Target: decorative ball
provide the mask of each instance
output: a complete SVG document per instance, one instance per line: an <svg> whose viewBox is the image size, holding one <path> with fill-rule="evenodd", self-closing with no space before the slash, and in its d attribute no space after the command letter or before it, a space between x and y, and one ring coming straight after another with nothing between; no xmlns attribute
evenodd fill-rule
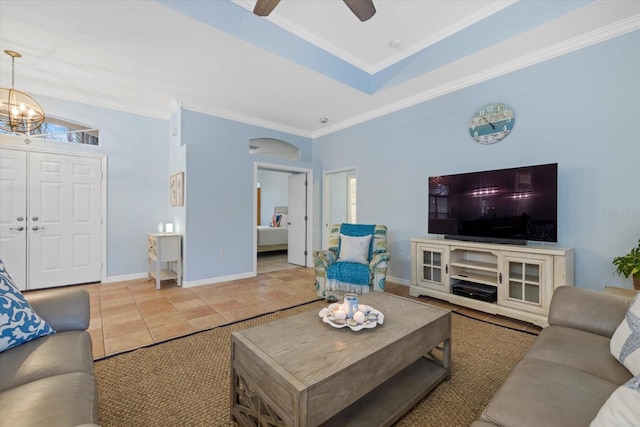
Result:
<svg viewBox="0 0 640 427"><path fill-rule="evenodd" d="M335 312L334 316L336 320L342 320L346 319L346 313L344 310L340 309L339 309Z"/></svg>
<svg viewBox="0 0 640 427"><path fill-rule="evenodd" d="M367 305L359 304L358 309L366 315L368 315L370 311L370 309Z"/></svg>
<svg viewBox="0 0 640 427"><path fill-rule="evenodd" d="M365 314L360 311L355 312L353 318L358 324L363 324L365 320Z"/></svg>

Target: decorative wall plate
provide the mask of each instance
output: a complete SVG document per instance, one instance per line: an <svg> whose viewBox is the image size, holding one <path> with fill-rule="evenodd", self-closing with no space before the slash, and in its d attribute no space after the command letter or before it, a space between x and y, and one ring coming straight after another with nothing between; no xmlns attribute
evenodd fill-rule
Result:
<svg viewBox="0 0 640 427"><path fill-rule="evenodd" d="M498 142L505 138L511 131L515 122L515 115L512 109L508 105L501 103L492 103L486 105L481 108L474 114L469 123L469 131L470 135L475 142L482 144L493 144Z"/></svg>

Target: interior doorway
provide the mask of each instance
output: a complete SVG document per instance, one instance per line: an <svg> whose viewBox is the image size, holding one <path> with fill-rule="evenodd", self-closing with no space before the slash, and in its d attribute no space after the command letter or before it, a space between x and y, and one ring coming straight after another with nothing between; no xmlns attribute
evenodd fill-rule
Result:
<svg viewBox="0 0 640 427"><path fill-rule="evenodd" d="M332 224L345 223L357 223L357 167L348 167L339 169L325 171L323 175L323 221L322 226L323 248L328 247L328 242L330 235L330 228Z"/></svg>
<svg viewBox="0 0 640 427"><path fill-rule="evenodd" d="M254 274L258 274L301 266L308 267L313 265L312 252L312 199L312 169L257 162L254 165L254 230ZM260 225L256 226L260 217ZM258 203L261 208L258 212Z"/></svg>

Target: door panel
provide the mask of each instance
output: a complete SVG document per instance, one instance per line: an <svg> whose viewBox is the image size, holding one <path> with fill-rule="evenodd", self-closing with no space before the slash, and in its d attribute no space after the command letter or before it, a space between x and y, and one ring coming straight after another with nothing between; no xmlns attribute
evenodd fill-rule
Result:
<svg viewBox="0 0 640 427"><path fill-rule="evenodd" d="M357 173L355 169L324 172L322 205L323 207L322 248L327 249L330 237L330 230L332 225L347 222L357 223L356 213L357 209L356 192Z"/></svg>
<svg viewBox="0 0 640 427"><path fill-rule="evenodd" d="M307 177L306 173L298 173L289 176L289 193L288 198L289 202L288 215L289 222L288 229L288 262L297 265L306 266L306 190L306 183Z"/></svg>
<svg viewBox="0 0 640 427"><path fill-rule="evenodd" d="M27 152L15 150L0 149L0 194L2 195L0 203L0 257L17 287L21 290L26 290L27 280L27 230L26 226L27 206L27 167Z"/></svg>
<svg viewBox="0 0 640 427"><path fill-rule="evenodd" d="M29 228L29 289L35 289L99 281L101 262L100 250L101 208L101 159L42 153L31 153L30 161Z"/></svg>

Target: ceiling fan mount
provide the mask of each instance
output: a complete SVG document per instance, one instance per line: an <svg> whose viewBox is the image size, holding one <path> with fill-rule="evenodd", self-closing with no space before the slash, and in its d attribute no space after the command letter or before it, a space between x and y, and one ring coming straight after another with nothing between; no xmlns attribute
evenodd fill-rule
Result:
<svg viewBox="0 0 640 427"><path fill-rule="evenodd" d="M376 10L372 0L343 0L344 2L359 20L363 22L371 18L376 12ZM257 0L253 13L259 16L268 16L278 4L281 0Z"/></svg>

